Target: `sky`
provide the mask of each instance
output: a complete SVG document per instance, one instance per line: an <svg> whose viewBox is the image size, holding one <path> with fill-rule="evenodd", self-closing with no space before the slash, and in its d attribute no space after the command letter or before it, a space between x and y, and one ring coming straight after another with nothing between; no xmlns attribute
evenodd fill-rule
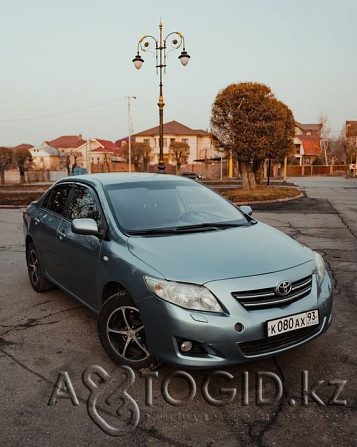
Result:
<svg viewBox="0 0 357 447"><path fill-rule="evenodd" d="M141 54L145 62L140 70L136 70L132 62L140 38L144 35L159 37L159 23L161 17L164 36L174 31L180 31L185 37L187 51L192 58L185 68L179 62L180 49L170 52L167 59L167 69L163 81L164 102L164 122L175 120L194 129L209 130L211 109L217 93L231 83L258 82L268 85L278 99L290 107L296 120L302 123L317 123L321 115L327 116L334 136L338 137L346 120L357 120L357 0L182 0L178 1L144 0L0 0L0 67L0 145L13 146L22 143L37 145L63 135L82 134L84 138L102 138L114 141L128 135L128 113L126 96L137 96L131 103L131 118L134 133L158 125L158 77L156 73L154 56L147 52Z"/></svg>

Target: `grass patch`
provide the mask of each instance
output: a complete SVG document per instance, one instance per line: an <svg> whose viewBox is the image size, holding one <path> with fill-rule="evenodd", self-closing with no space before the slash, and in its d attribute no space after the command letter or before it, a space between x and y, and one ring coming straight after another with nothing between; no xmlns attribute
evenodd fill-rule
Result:
<svg viewBox="0 0 357 447"><path fill-rule="evenodd" d="M222 189L216 190L221 194L228 199L233 202L242 202L247 203L261 201L265 201L281 199L292 198L299 196L301 193L298 189L290 187L261 186L251 190L249 189L243 189L239 188L235 189Z"/></svg>

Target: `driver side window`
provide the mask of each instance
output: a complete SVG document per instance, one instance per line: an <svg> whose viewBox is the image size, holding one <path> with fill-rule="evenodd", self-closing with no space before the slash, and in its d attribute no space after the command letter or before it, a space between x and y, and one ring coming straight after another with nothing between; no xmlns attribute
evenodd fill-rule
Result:
<svg viewBox="0 0 357 447"><path fill-rule="evenodd" d="M85 188L79 187L81 188L76 188L68 211L68 216L70 220L81 218L91 218L95 220L99 225L100 221L100 214L95 200L91 193Z"/></svg>

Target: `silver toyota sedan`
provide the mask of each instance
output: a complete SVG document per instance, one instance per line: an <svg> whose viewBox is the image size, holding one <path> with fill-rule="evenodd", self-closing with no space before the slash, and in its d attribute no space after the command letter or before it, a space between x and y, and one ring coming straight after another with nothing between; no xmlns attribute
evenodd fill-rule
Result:
<svg viewBox="0 0 357 447"><path fill-rule="evenodd" d="M251 208L247 206L238 207L204 185L183 177L158 174L130 173L71 176L56 183L36 202L29 205L24 215L24 230L26 245L26 257L30 282L36 291L43 292L56 285L98 314L98 332L103 348L115 362L137 369L152 367L159 360L184 367L199 368L222 367L278 354L306 343L326 331L331 324L332 284L320 255L277 230L253 218Z"/></svg>

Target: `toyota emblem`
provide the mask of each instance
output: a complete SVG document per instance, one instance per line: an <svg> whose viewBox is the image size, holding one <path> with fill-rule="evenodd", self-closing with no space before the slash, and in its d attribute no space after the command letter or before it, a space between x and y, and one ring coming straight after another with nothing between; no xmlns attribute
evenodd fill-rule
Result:
<svg viewBox="0 0 357 447"><path fill-rule="evenodd" d="M288 281L282 281L277 287L275 290L276 294L280 296L284 296L288 295L291 291L292 290L292 286L290 282Z"/></svg>

